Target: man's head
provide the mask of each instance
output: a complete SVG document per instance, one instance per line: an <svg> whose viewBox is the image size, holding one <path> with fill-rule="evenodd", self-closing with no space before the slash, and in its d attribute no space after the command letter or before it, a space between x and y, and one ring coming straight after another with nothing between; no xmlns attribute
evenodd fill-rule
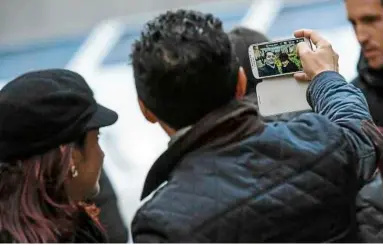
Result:
<svg viewBox="0 0 383 245"><path fill-rule="evenodd" d="M289 58L287 54L285 53L281 53L279 56L279 58L281 62L284 66L288 65L289 61Z"/></svg>
<svg viewBox="0 0 383 245"><path fill-rule="evenodd" d="M247 94L256 92L256 86L261 80L256 79L253 75L249 57L248 49L250 45L255 44L262 43L270 40L262 34L254 30L249 29L244 27L237 27L230 31L228 34L233 46L235 52L238 58L241 65L244 69L247 77Z"/></svg>
<svg viewBox="0 0 383 245"><path fill-rule="evenodd" d="M378 69L383 68L383 4L383 0L346 0L346 6L349 20L352 24L354 28L355 33L360 44L364 55L367 60L370 67L374 69Z"/></svg>
<svg viewBox="0 0 383 245"><path fill-rule="evenodd" d="M166 130L169 135L179 129L194 124L207 114L232 100L244 96L246 89L246 76L240 66L232 50L230 41L227 34L223 30L221 21L210 14L204 14L193 11L179 10L175 12L168 12L159 16L146 24L140 38L133 44L132 61L137 92L141 109L148 120L154 123L158 121Z"/></svg>
<svg viewBox="0 0 383 245"><path fill-rule="evenodd" d="M267 51L265 55L265 62L266 64L274 66L275 64L275 54L271 51Z"/></svg>

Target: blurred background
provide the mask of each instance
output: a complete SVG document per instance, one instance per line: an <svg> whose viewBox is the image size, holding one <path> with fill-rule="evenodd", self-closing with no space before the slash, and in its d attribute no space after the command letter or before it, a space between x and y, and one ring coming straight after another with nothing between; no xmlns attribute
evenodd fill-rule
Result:
<svg viewBox="0 0 383 245"><path fill-rule="evenodd" d="M67 68L78 72L84 76L94 90L97 98L100 102L118 111L120 118L117 124L109 129L104 130L101 139L106 155L104 167L118 195L120 211L128 225L139 204L139 197L146 174L152 163L167 148L168 138L157 125L152 125L146 122L139 112L131 69L129 62L130 47L145 22L164 10L179 8L190 8L212 13L221 18L227 31L240 24L261 31L273 40L291 37L294 30L301 28L311 28L317 30L333 43L334 48L340 55L340 72L350 81L356 74L356 64L359 54L359 47L347 18L343 0L167 0L64 0L35 0L31 1L19 0L0 0L0 86L21 73L36 69L51 68Z"/></svg>

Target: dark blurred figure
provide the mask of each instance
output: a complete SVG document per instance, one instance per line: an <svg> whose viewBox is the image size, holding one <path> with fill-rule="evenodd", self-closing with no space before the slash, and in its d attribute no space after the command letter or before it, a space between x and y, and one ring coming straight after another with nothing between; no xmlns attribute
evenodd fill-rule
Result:
<svg viewBox="0 0 383 245"><path fill-rule="evenodd" d="M100 187L100 193L94 198L90 200L94 202L100 209L99 219L105 230L107 234L109 243L126 243L128 240L128 230L123 221L120 214L118 206L118 200L114 190L106 173L103 168L99 179Z"/></svg>
<svg viewBox="0 0 383 245"><path fill-rule="evenodd" d="M253 75L249 57L248 50L249 46L253 44L257 44L270 41L269 39L263 34L251 29L243 27L236 27L228 33L229 37L239 61L245 72L248 81L246 94L256 93L256 85L263 80L256 79Z"/></svg>
<svg viewBox="0 0 383 245"><path fill-rule="evenodd" d="M282 68L282 73L290 73L299 71L299 69L297 65L289 59L289 58L288 54L284 53L281 53L279 56L280 62L281 60Z"/></svg>
<svg viewBox="0 0 383 245"><path fill-rule="evenodd" d="M379 127L383 127L383 0L367 0L363 1L357 0L345 0L349 20L353 26L358 42L360 43L362 52L357 67L358 75L351 83L362 90L369 106L370 112L375 123ZM381 170L368 182L362 182L361 185L366 184L360 193L357 200L358 214L358 221L360 225L360 232L363 242L372 242L383 243L383 188L381 176Z"/></svg>

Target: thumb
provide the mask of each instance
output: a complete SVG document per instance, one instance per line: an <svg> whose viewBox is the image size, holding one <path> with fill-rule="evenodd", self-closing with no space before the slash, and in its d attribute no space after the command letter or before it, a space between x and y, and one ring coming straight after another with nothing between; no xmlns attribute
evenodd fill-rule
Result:
<svg viewBox="0 0 383 245"><path fill-rule="evenodd" d="M306 74L302 72L299 72L294 74L294 78L298 81L304 82L302 81L305 81L306 82L311 80Z"/></svg>

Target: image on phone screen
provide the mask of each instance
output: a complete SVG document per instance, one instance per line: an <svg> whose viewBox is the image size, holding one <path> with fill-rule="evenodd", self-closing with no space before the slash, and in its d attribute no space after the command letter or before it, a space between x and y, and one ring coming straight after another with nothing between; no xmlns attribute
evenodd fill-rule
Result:
<svg viewBox="0 0 383 245"><path fill-rule="evenodd" d="M296 39L285 40L281 41L273 42L257 45L252 46L254 54L253 55L258 72L259 78L272 77L284 75L291 74L302 71L302 67L301 62L297 54L297 44L301 42L305 42L305 38L294 38Z"/></svg>

